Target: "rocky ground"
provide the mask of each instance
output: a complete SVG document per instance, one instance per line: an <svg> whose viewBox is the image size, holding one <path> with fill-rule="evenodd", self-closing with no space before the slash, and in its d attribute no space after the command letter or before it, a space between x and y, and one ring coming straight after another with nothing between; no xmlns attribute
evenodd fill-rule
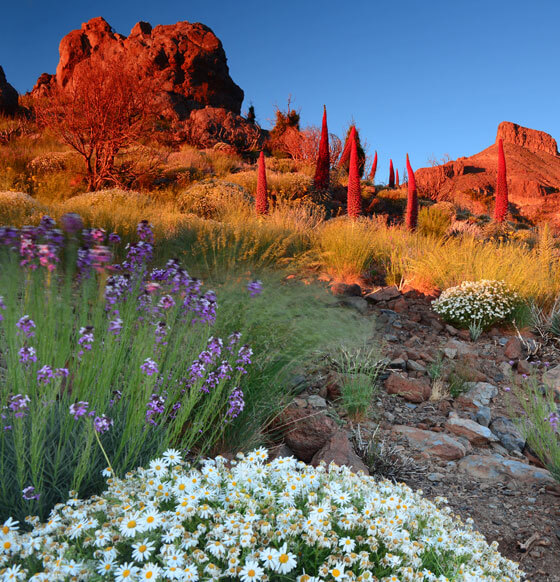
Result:
<svg viewBox="0 0 560 582"><path fill-rule="evenodd" d="M515 330L492 329L473 343L467 332L446 325L431 309L432 298L411 290L386 287L370 290L340 283L330 286L342 306L351 308L374 321L387 366L380 378L380 388L367 415L359 420L350 418L341 401L342 374L327 365L319 365L294 379L296 397L279 420L277 428L283 439L272 453L295 456L313 464L333 461L401 481L431 497L444 496L457 514L474 519L477 529L485 534L489 541L498 540L502 554L520 563L532 582L560 582L560 487L528 447L511 418L519 413L509 387L524 375L544 375L552 390L560 385L560 349L528 333L518 335Z"/></svg>

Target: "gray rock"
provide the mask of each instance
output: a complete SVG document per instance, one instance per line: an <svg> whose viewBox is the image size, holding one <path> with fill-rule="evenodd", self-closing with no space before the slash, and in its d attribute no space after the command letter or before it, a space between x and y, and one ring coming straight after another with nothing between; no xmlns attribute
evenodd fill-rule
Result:
<svg viewBox="0 0 560 582"><path fill-rule="evenodd" d="M491 409L486 406L482 406L477 409L475 418L477 423L485 427L489 427L491 419Z"/></svg>
<svg viewBox="0 0 560 582"><path fill-rule="evenodd" d="M417 362L413 360L408 360L406 365L408 370L425 373L426 371L426 367Z"/></svg>
<svg viewBox="0 0 560 582"><path fill-rule="evenodd" d="M483 480L493 482L504 482L512 480L531 485L540 485L555 484L555 480L547 470L538 468L519 461L506 459L496 453L488 456L476 455L470 455L465 457L458 462L458 466L459 470L468 474L472 477Z"/></svg>
<svg viewBox="0 0 560 582"><path fill-rule="evenodd" d="M308 405L315 408L327 408L327 403L325 399L324 398L317 394L311 394L307 399Z"/></svg>
<svg viewBox="0 0 560 582"><path fill-rule="evenodd" d="M368 312L368 304L366 300L361 297L349 296L340 298L339 305L340 305L352 308L362 315L366 315Z"/></svg>
<svg viewBox="0 0 560 582"><path fill-rule="evenodd" d="M408 426L393 426L393 432L402 435L407 441L412 448L425 454L428 456L432 455L447 460L452 460L459 459L465 456L467 452L467 448L459 441L443 433L437 433Z"/></svg>
<svg viewBox="0 0 560 582"><path fill-rule="evenodd" d="M457 355L457 350L458 349L445 347L443 350L444 355L449 359L455 359Z"/></svg>
<svg viewBox="0 0 560 582"><path fill-rule="evenodd" d="M400 292L396 286L389 286L380 288L364 296L368 302L375 303L382 301L389 301L397 298L401 296Z"/></svg>
<svg viewBox="0 0 560 582"><path fill-rule="evenodd" d="M510 419L503 417L496 417L490 425L490 429L498 438L503 446L510 452L516 451L520 453L525 446L526 441L525 439L515 425Z"/></svg>
<svg viewBox="0 0 560 582"><path fill-rule="evenodd" d="M386 336L385 334L385 340L389 342L396 342L398 341L398 337L395 335L391 334L387 334Z"/></svg>
<svg viewBox="0 0 560 582"><path fill-rule="evenodd" d="M466 438L472 444L476 446L482 446L487 445L492 442L497 442L498 438L492 433L490 429L477 423L472 420L458 417L455 413L451 412L445 426L446 429L458 436Z"/></svg>
<svg viewBox="0 0 560 582"><path fill-rule="evenodd" d="M464 385L469 389L466 393L461 395L459 398L470 402L477 408L489 405L492 399L496 397L498 393L498 389L495 385L485 382L469 382Z"/></svg>
<svg viewBox="0 0 560 582"><path fill-rule="evenodd" d="M407 366L407 362L402 358L396 358L389 363L389 368L391 369L406 370Z"/></svg>

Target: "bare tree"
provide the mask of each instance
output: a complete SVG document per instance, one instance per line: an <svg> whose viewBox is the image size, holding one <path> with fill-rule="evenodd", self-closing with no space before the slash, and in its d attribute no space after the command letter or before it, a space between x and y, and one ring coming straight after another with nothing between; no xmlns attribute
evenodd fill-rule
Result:
<svg viewBox="0 0 560 582"><path fill-rule="evenodd" d="M107 61L97 59L85 61L76 65L72 78L66 87L55 86L35 101L35 112L40 125L48 127L66 143L81 155L85 162L88 187L92 190L99 189L108 183L123 184L123 169L117 166L115 157L119 152L150 132L152 125L152 106L154 93L149 82L141 78L135 71L125 67L117 58ZM125 168L130 171L129 165Z"/></svg>

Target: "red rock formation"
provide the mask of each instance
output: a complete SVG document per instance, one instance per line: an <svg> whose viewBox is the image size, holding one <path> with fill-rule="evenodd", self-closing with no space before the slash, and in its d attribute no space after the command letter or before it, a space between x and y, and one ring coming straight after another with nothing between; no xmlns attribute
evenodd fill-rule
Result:
<svg viewBox="0 0 560 582"><path fill-rule="evenodd" d="M117 57L125 66L129 64L138 69L141 75L155 79L161 90L160 97L167 107L165 113L184 119L192 110L207 106L226 109L239 115L244 93L231 79L224 50L220 41L208 27L199 23L179 22L172 25L159 25L152 29L150 23L140 22L135 25L128 37L115 33L103 18L98 17L82 24L81 29L72 31L63 38L59 46L60 59L55 76L43 74L33 90L34 94L40 93L54 81L64 88L71 81L74 67L84 60L97 58L106 59Z"/></svg>
<svg viewBox="0 0 560 582"><path fill-rule="evenodd" d="M314 179L314 187L318 190L324 190L328 189L329 183L330 158L329 145L328 129L327 125L326 106L324 106L324 110L322 122L322 128L315 174Z"/></svg>
<svg viewBox="0 0 560 582"><path fill-rule="evenodd" d="M522 127L512 123L505 122L499 125L497 139L503 139L504 152L507 159L507 182L509 202L513 211L517 211L530 220L546 219L560 224L560 216L556 216L560 209L560 157L557 153L556 141L546 133ZM497 182L498 158L498 147L497 142L479 153L469 157L464 157L436 167L419 169L414 173L419 194L437 200L448 200L477 214L491 214Z"/></svg>
<svg viewBox="0 0 560 582"><path fill-rule="evenodd" d="M18 94L14 87L7 82L3 68L0 65L0 113L4 113L12 116L18 110Z"/></svg>

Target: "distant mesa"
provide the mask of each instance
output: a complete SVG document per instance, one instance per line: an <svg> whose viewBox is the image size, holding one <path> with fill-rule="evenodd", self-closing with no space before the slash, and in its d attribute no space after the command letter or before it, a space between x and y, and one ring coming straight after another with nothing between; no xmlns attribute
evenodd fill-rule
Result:
<svg viewBox="0 0 560 582"><path fill-rule="evenodd" d="M448 200L479 214L489 213L492 206L497 176L498 154L497 140L502 138L506 158L509 199L514 209L529 220L550 220L560 225L559 205L560 201L560 160L556 140L546 133L505 121L499 124L495 143L481 152L472 156L460 158L435 167L418 169L415 173L417 186L422 195L439 200Z"/></svg>
<svg viewBox="0 0 560 582"><path fill-rule="evenodd" d="M0 65L0 113L9 115L13 115L18 110L18 94L14 87L8 83L4 71Z"/></svg>

